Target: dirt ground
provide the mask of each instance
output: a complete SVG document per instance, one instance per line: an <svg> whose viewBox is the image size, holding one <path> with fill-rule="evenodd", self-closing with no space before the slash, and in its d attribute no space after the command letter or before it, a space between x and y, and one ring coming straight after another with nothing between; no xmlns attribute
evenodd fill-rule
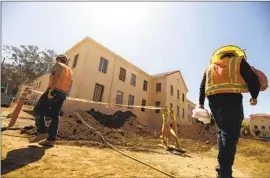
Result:
<svg viewBox="0 0 270 178"><path fill-rule="evenodd" d="M159 172L120 154L111 149L102 147L97 144L88 144L88 146L80 146L85 144L82 142L91 142L87 140L60 141L53 147L43 147L36 144L29 145L28 140L29 135L21 135L20 130L16 129L35 124L32 116L22 111L13 130L2 131L2 140L1 169L3 177L167 177ZM136 146L117 146L118 149L149 164L178 177L215 177L216 156L217 152L216 147L212 145L187 139L180 139L181 147L187 151L184 154L166 151L160 146L160 139L139 137L135 138L131 137L129 142L137 142ZM233 172L235 177L270 177L270 143L251 139L240 139ZM7 126L9 119L3 117L12 112L13 108L2 108L2 123L2 127ZM30 108L24 107L26 110Z"/></svg>

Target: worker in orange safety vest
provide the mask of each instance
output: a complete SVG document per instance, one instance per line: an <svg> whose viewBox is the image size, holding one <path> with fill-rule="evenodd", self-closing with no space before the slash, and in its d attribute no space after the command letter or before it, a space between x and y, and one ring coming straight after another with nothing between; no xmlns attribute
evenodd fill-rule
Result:
<svg viewBox="0 0 270 178"><path fill-rule="evenodd" d="M37 126L37 131L36 136L29 142L32 143L39 142L40 145L44 145L51 146L55 144L58 128L60 113L62 109L62 106L70 89L71 80L73 73L69 66L68 68L67 61L67 57L64 55L58 55L56 58L56 63L54 66L50 76L49 83L47 89L40 98L36 105L34 110L36 126ZM51 122L48 129L46 126L45 123L45 115L48 110L50 107L50 112Z"/></svg>
<svg viewBox="0 0 270 178"><path fill-rule="evenodd" d="M254 72L246 60L247 59L244 50L236 46L229 45L219 48L213 55L209 66L205 72L201 83L200 90L199 107L204 109L204 101L206 96L208 98L211 111L218 129L218 146L219 150L217 160L218 160L218 164L216 168L217 173L217 177L228 178L232 178L232 167L236 151L236 146L239 138L242 121L244 117L243 112L242 98L243 98L241 93L250 92L251 96L250 103L253 106L257 104L257 99L260 89L260 82L258 77Z"/></svg>

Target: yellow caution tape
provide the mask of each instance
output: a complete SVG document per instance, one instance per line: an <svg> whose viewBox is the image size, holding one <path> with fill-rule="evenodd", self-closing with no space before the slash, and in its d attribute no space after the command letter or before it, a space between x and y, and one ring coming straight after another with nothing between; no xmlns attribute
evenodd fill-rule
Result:
<svg viewBox="0 0 270 178"><path fill-rule="evenodd" d="M124 107L142 108L151 110L164 109L165 109L165 108L153 106L146 106L134 105L130 105L116 104L112 103L100 102L84 99L71 97L67 97L67 100L76 101L84 102L87 103L98 104L103 105L107 105L107 107L119 106ZM31 90L31 91L37 93L42 94L44 93L36 90ZM166 109L168 109L167 107Z"/></svg>

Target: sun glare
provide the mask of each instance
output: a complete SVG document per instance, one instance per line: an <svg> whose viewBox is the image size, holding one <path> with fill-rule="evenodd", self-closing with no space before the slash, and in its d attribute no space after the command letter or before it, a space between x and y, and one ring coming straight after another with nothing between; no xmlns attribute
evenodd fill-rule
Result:
<svg viewBox="0 0 270 178"><path fill-rule="evenodd" d="M83 18L90 18L94 20L96 24L103 24L107 26L124 26L122 25L128 26L132 26L132 24L134 24L142 22L144 18L146 18L148 11L149 4L144 2L140 3L136 2L101 2L97 3L89 3L86 5L80 4L79 13L85 17Z"/></svg>

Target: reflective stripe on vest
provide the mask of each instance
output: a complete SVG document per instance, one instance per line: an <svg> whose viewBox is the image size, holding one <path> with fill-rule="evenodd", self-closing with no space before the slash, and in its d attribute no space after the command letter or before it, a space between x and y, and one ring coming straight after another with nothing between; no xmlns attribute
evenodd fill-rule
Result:
<svg viewBox="0 0 270 178"><path fill-rule="evenodd" d="M235 57L237 58L227 59L228 60L223 65L225 64L227 66L223 66L220 64L211 64L207 70L206 73L206 83L205 92L206 96L207 96L220 93L241 93L248 92L248 90L247 86L244 81L240 79L241 75L240 74L240 66L242 58L243 57ZM216 66L220 69L220 68L224 67L224 68L220 70L223 72L223 75L227 75L226 72L228 72L228 76L222 76L222 72L219 79L219 75L215 75L215 82L214 79L214 74ZM218 79L222 80L224 81L220 83L217 83ZM225 79L226 82L224 82Z"/></svg>

